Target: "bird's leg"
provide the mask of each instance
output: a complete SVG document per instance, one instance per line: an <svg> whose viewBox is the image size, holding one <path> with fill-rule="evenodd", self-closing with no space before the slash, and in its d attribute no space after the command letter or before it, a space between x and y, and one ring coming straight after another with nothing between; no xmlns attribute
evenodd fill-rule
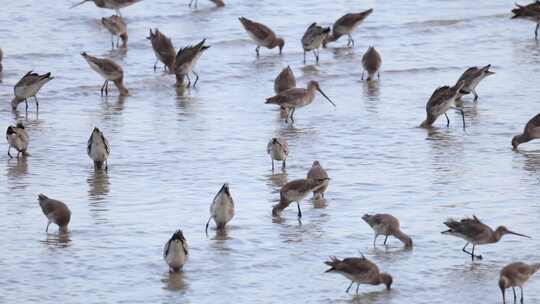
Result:
<svg viewBox="0 0 540 304"><path fill-rule="evenodd" d="M515 289L516 288L512 287L514 298L514 304L517 300L517 296L516 295Z"/></svg>
<svg viewBox="0 0 540 304"><path fill-rule="evenodd" d="M379 234L375 234L374 241L373 242L373 246L376 247L376 242L378 235Z"/></svg>
<svg viewBox="0 0 540 304"><path fill-rule="evenodd" d="M26 113L28 112L28 104L27 99L25 99Z"/></svg>
<svg viewBox="0 0 540 304"><path fill-rule="evenodd" d="M301 217L302 219L302 214L299 203L297 200L298 215L299 220Z"/></svg>
<svg viewBox="0 0 540 304"><path fill-rule="evenodd" d="M111 34L111 46L113 50L114 48L114 34Z"/></svg>
<svg viewBox="0 0 540 304"><path fill-rule="evenodd" d="M36 96L34 94L34 98L36 103L36 111L39 111L39 102Z"/></svg>
<svg viewBox="0 0 540 304"><path fill-rule="evenodd" d="M348 293L354 282L355 281L351 281L351 283L346 290L346 293Z"/></svg>
<svg viewBox="0 0 540 304"><path fill-rule="evenodd" d="M386 235L384 243L384 245L386 245L388 237L388 235Z"/></svg>
<svg viewBox="0 0 540 304"><path fill-rule="evenodd" d="M46 232L48 232L49 225L51 224L51 221L48 221L48 223L46 227Z"/></svg>
<svg viewBox="0 0 540 304"><path fill-rule="evenodd" d="M354 46L354 42L350 33L348 35L348 41L347 46L350 47Z"/></svg>
<svg viewBox="0 0 540 304"><path fill-rule="evenodd" d="M294 123L294 117L293 117L295 110L295 108L293 108L291 112L290 119L291 117L291 122Z"/></svg>
<svg viewBox="0 0 540 304"><path fill-rule="evenodd" d="M188 7L191 7L193 2L195 1L193 0L191 0L189 4L188 3Z"/></svg>
<svg viewBox="0 0 540 304"><path fill-rule="evenodd" d="M521 304L525 303L524 302L523 290L522 286L520 286L521 296L520 300Z"/></svg>
<svg viewBox="0 0 540 304"><path fill-rule="evenodd" d="M538 32L540 25L540 24L537 24L535 31L535 40L538 40Z"/></svg>
<svg viewBox="0 0 540 304"><path fill-rule="evenodd" d="M282 170L284 170L286 167L286 160L283 160L282 166Z"/></svg>
<svg viewBox="0 0 540 304"><path fill-rule="evenodd" d="M191 81L189 75L189 73L187 73L186 76L188 80L188 84L187 87L189 88L191 85Z"/></svg>
<svg viewBox="0 0 540 304"><path fill-rule="evenodd" d="M260 46L257 46L255 50L256 51L256 55L258 58L260 54L259 50L260 52Z"/></svg>
<svg viewBox="0 0 540 304"><path fill-rule="evenodd" d="M319 55L316 50L313 50L313 53L315 57L316 61L316 63L319 63Z"/></svg>
<svg viewBox="0 0 540 304"><path fill-rule="evenodd" d="M482 258L482 256L480 255L476 255L474 254L475 248L475 246L477 245L473 244L473 247L471 255L472 255L473 261L475 257L476 258L481 260Z"/></svg>
<svg viewBox="0 0 540 304"><path fill-rule="evenodd" d="M445 115L447 122L447 127L449 127L450 121L446 113L443 114Z"/></svg>
<svg viewBox="0 0 540 304"><path fill-rule="evenodd" d="M11 154L10 155L10 150L11 146L8 146L8 153L7 153L11 160L13 158Z"/></svg>
<svg viewBox="0 0 540 304"><path fill-rule="evenodd" d="M455 107L450 107L453 109L460 112L462 115L463 129L465 129L465 124L464 113L463 109Z"/></svg>
<svg viewBox="0 0 540 304"><path fill-rule="evenodd" d="M505 289L501 289L503 300L503 304L506 304L505 295Z"/></svg>
<svg viewBox="0 0 540 304"><path fill-rule="evenodd" d="M196 77L195 81L193 85L194 89L199 78L199 75L194 71L192 71L192 72Z"/></svg>
<svg viewBox="0 0 540 304"><path fill-rule="evenodd" d="M17 155L16 158L19 159L21 152L19 151L17 151Z"/></svg>
<svg viewBox="0 0 540 304"><path fill-rule="evenodd" d="M379 81L380 79L380 72L377 72L377 77Z"/></svg>
<svg viewBox="0 0 540 304"><path fill-rule="evenodd" d="M156 59L154 66L154 70L155 72L157 68L157 64L159 60L160 59Z"/></svg>
<svg viewBox="0 0 540 304"><path fill-rule="evenodd" d="M464 252L470 255L471 255L471 253L465 249L468 247L469 243L466 243L462 250Z"/></svg>
<svg viewBox="0 0 540 304"><path fill-rule="evenodd" d="M304 49L304 52L303 63L306 64L306 52Z"/></svg>
<svg viewBox="0 0 540 304"><path fill-rule="evenodd" d="M117 36L116 46L118 49L119 45L120 36Z"/></svg>
<svg viewBox="0 0 540 304"><path fill-rule="evenodd" d="M105 80L104 84L102 86L100 92L101 90L101 96L103 96L104 88L105 90L105 85L107 82L107 80Z"/></svg>
<svg viewBox="0 0 540 304"><path fill-rule="evenodd" d="M108 96L108 84L109 80L106 80L105 83L105 95Z"/></svg>
<svg viewBox="0 0 540 304"><path fill-rule="evenodd" d="M474 88L472 91L472 92L474 96L474 100L472 101L477 102L478 98L478 95L476 91L475 90Z"/></svg>
<svg viewBox="0 0 540 304"><path fill-rule="evenodd" d="M361 79L362 81L364 78L364 72L365 72L363 69Z"/></svg>
<svg viewBox="0 0 540 304"><path fill-rule="evenodd" d="M357 283L356 294L358 294L359 288L359 283Z"/></svg>
<svg viewBox="0 0 540 304"><path fill-rule="evenodd" d="M274 167L274 162L273 158L271 158L272 164L272 171L273 173L275 168Z"/></svg>

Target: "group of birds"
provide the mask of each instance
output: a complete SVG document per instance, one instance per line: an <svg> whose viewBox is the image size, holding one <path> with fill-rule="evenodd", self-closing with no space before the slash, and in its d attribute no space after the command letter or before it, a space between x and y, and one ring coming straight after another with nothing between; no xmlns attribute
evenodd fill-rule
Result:
<svg viewBox="0 0 540 304"><path fill-rule="evenodd" d="M160 61L168 73L175 74L177 86L182 86L187 77L187 87L196 86L199 76L193 67L204 51L211 46L205 45L206 39L193 46L187 46L176 51L170 39L157 29L150 29L148 36L156 57L154 71ZM491 66L471 67L461 75L454 86L444 86L436 89L426 104L426 118L419 126L428 128L444 113L448 126L450 122L446 112L452 108L461 112L465 129L464 110L456 106L456 101L465 95L473 94L475 103L478 99L477 86L485 77L495 74L490 70ZM274 82L275 95L266 99L266 103L278 105L286 122L294 123L295 109L311 104L317 91L332 105L337 106L321 89L317 81L309 81L306 88L298 88L292 70L289 65L279 73ZM350 13L339 18L331 27L322 27L314 23L309 26L301 39L305 64L307 52L312 52L318 65L320 49L344 36L348 36L347 47L356 46L352 34L356 29L374 10L370 9L359 13ZM312 192L315 200L322 200L331 180L319 161L315 161L305 177L291 181L281 187L279 203L273 206L272 215L278 217L292 202L297 204L299 221L303 215L299 204ZM474 216L457 221L451 219L444 223L449 229L441 233L463 238L467 242L462 251L470 255L472 260L483 258L475 253L476 246L498 242L506 234L529 237L500 226L495 231ZM334 257L324 263L331 267L325 272L334 272L342 274L351 281L347 293L356 282L356 293L360 284L385 285L389 290L393 282L392 275L380 271L377 265L363 256L341 259ZM84 0L73 7L92 1L97 7L115 10L117 14L101 20L102 25L112 34L111 45L120 48L127 48L128 34L126 23L120 14L120 9L142 0ZM399 220L390 214L365 214L362 218L374 231L374 247L379 236L385 236L385 246L389 236L394 236L409 249L413 247L413 240L401 230ZM101 75L105 80L101 88L101 94L108 95L108 82L113 81L121 95L128 95L129 91L123 83L124 75L122 66L107 58L98 58L82 52L82 56L91 68ZM540 264L528 264L517 262L506 266L501 270L499 283L504 303L506 303L505 290L512 287L516 301L515 287L521 288L521 302L523 303L523 284L540 268ZM29 71L14 87L14 96L10 104L14 110L24 101L28 112L28 99L34 97L38 111L39 103L36 95L45 84L55 78L49 73L41 75ZM214 221L218 230L223 230L235 215L235 207L229 186L226 182L214 197L210 207L210 216L205 228L207 235L210 221ZM281 55L286 42L267 26L240 16L239 21L256 45L255 52L259 57L261 47L272 49L277 47ZM180 271L188 259L189 251L188 244L181 230L177 230L165 244L163 256L172 271ZM39 204L48 221L46 231L51 223L58 225L61 233L67 233L71 212L65 203L40 194L38 198ZM99 128L94 128L88 141L87 154L92 160L96 170L108 170L107 160L111 150L108 141ZM11 148L17 150L17 158L28 155L29 136L22 122L7 128L8 156L12 159ZM274 163L281 161L284 170L289 153L289 147L285 138L272 138L267 145L267 151L272 163L272 171L276 170ZM362 63L368 81L373 81L378 74L382 63L381 56L374 47L370 46L362 57ZM514 17L531 20L536 23L535 38L538 39L538 30L540 26L540 0L528 5L518 5L513 11ZM540 137L540 113L527 122L523 133L512 138L512 145L515 149L520 144ZM225 5L222 0L209 0L220 7ZM3 52L0 48L0 73L2 69ZM197 7L198 0L191 0L189 6ZM196 77L192 84L190 74ZM472 252L466 249L472 244Z"/></svg>

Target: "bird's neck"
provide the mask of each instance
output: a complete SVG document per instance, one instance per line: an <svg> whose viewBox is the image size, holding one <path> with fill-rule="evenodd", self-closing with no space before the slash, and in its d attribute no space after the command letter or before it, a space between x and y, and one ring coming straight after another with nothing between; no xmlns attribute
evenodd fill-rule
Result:
<svg viewBox="0 0 540 304"><path fill-rule="evenodd" d="M398 231L394 232L394 236L400 240L400 241L404 243L406 247L412 247L412 240L408 235L404 233L400 230L396 230Z"/></svg>
<svg viewBox="0 0 540 304"><path fill-rule="evenodd" d="M519 144L527 142L531 140L532 139L528 136L524 134L521 134L516 137L516 140L518 144Z"/></svg>

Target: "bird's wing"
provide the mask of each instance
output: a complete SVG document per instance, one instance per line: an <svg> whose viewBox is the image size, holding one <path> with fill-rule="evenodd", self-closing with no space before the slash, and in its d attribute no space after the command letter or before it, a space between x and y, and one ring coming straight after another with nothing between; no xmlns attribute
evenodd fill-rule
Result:
<svg viewBox="0 0 540 304"><path fill-rule="evenodd" d="M110 153L110 147L108 141L104 136L102 132L101 134L101 138L105 147L106 153L107 151L107 155L111 154Z"/></svg>
<svg viewBox="0 0 540 304"><path fill-rule="evenodd" d="M270 101L271 103L280 104L278 105L290 103L304 96L306 92L306 89L302 88L291 88L276 95L267 99L267 101Z"/></svg>
<svg viewBox="0 0 540 304"><path fill-rule="evenodd" d="M540 113L539 113L528 121L526 125L524 130L524 134L528 135L533 138L538 137L540 137Z"/></svg>
<svg viewBox="0 0 540 304"><path fill-rule="evenodd" d="M450 88L449 86L444 86L437 88L432 95L429 100L428 103L431 107L435 107L443 103L452 97L454 94Z"/></svg>

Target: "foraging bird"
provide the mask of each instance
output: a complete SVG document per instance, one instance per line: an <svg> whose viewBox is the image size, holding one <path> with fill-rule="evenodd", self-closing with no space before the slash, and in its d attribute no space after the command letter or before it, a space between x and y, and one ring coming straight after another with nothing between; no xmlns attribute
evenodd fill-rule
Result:
<svg viewBox="0 0 540 304"><path fill-rule="evenodd" d="M219 191L214 198L212 203L210 207L210 216L206 224L205 231L207 235L209 224L211 219L213 218L218 230L224 229L226 224L234 217L235 209L234 202L230 192L229 184L225 183Z"/></svg>
<svg viewBox="0 0 540 304"><path fill-rule="evenodd" d="M96 127L95 127L92 132L87 145L87 153L89 157L93 160L95 169L103 169L108 170L108 165L107 160L110 153L110 147L108 141L105 137L103 133Z"/></svg>
<svg viewBox="0 0 540 304"><path fill-rule="evenodd" d="M323 47L326 47L328 43L334 42L344 35L348 35L348 41L347 46L351 47L355 45L355 42L351 35L356 29L373 11L373 9L369 9L359 13L349 13L339 18L333 25L332 29L332 33L327 38L323 40Z"/></svg>
<svg viewBox="0 0 540 304"><path fill-rule="evenodd" d="M189 255L187 242L181 230L177 230L172 236L170 240L165 244L163 252L163 257L165 261L166 261L170 268L170 272L176 272L180 271L187 260Z"/></svg>
<svg viewBox="0 0 540 304"><path fill-rule="evenodd" d="M521 296L520 301L522 304L524 303L523 292L523 286L530 278L533 275L540 269L540 263L531 264L527 264L522 262L516 262L508 265L503 268L500 273L499 288L501 289L503 300L503 304L506 304L505 291L508 288L512 288L514 297L514 303L516 302L517 298L515 290L515 287L519 287L521 291Z"/></svg>
<svg viewBox="0 0 540 304"><path fill-rule="evenodd" d="M496 74L488 69L492 66L490 64L483 67L471 67L464 72L460 77L457 82L465 81L465 86L458 92L462 95L466 95L472 93L473 93L475 103L478 99L478 95L475 89L478 84L486 77L494 74Z"/></svg>
<svg viewBox="0 0 540 304"><path fill-rule="evenodd" d="M154 70L155 72L158 61L161 61L164 65L164 70L168 70L171 74L173 72L174 68L176 53L175 49L170 39L156 28L154 32L150 29L149 37L147 37L150 41L156 57L156 60L154 66Z"/></svg>
<svg viewBox="0 0 540 304"><path fill-rule="evenodd" d="M443 223L450 229L440 233L456 236L467 241L466 245L463 247L462 251L470 255L473 261L475 258L482 259L482 255L474 255L475 246L479 245L496 243L506 234L511 234L523 237L529 238L531 237L508 230L505 226L500 226L494 231L488 226L483 223L475 216L472 218L465 218L458 221L450 219ZM469 244L473 244L472 252L467 251L466 249Z"/></svg>
<svg viewBox="0 0 540 304"><path fill-rule="evenodd" d="M239 20L250 37L254 41L257 46L255 50L258 58L259 54L260 47L265 47L269 49L272 49L279 46L279 54L282 54L282 50L285 43L283 39L279 37L268 27L263 24L255 22L244 17L240 17Z"/></svg>
<svg viewBox="0 0 540 304"><path fill-rule="evenodd" d="M210 2L213 2L217 7L221 7L225 6L225 4L223 0L210 0ZM190 2L188 6L191 7L197 8L198 6L198 0L190 0Z"/></svg>
<svg viewBox="0 0 540 304"><path fill-rule="evenodd" d="M319 27L316 23L312 23L308 28L304 34L301 40L304 52L304 65L306 62L306 52L313 51L317 64L319 61L319 50L321 46L324 39L329 35L330 31L329 27L324 28L320 26Z"/></svg>
<svg viewBox="0 0 540 304"><path fill-rule="evenodd" d="M281 188L280 193L280 200L278 204L273 206L272 215L276 217L280 216L282 211L286 208L293 202L297 202L298 212L298 218L302 218L302 214L299 203L311 192L312 192L323 186L325 181L329 180L329 178L316 179L308 178L306 179L299 179L291 181L287 183Z"/></svg>
<svg viewBox="0 0 540 304"><path fill-rule="evenodd" d="M27 151L29 143L29 137L22 122L18 122L15 126L8 126L6 133L6 138L9 144L8 151L8 157L13 158L11 154L10 155L10 150L12 147L17 150L17 158L19 158L19 155L25 156L29 155Z"/></svg>
<svg viewBox="0 0 540 304"><path fill-rule="evenodd" d="M109 81L113 81L119 91L121 96L125 96L129 95L128 89L124 86L123 79L123 70L121 66L113 61L107 58L99 58L88 55L86 52L80 53L87 62L91 68L102 76L106 80L101 88L101 93L102 97L105 90L105 95L108 95L108 85Z"/></svg>
<svg viewBox="0 0 540 304"><path fill-rule="evenodd" d="M320 165L319 160L318 162L317 160L313 162L312 166L308 172L307 174L307 178L316 179L326 179L322 186L312 192L315 200L322 198L324 198L324 195L328 187L329 183L328 175L325 169Z"/></svg>
<svg viewBox="0 0 540 304"><path fill-rule="evenodd" d="M188 82L187 87L189 88L191 84L189 73L193 73L196 77L193 87L195 87L198 80L199 76L194 70L194 66L204 51L211 47L203 45L207 39L203 39L201 42L194 46L188 46L179 50L176 56L175 61L175 66L174 70L176 75L176 86L181 86L184 80L184 76L188 78Z"/></svg>
<svg viewBox="0 0 540 304"><path fill-rule="evenodd" d="M49 224L53 223L59 226L59 231L62 233L68 233L68 225L70 221L71 216L71 212L67 206L67 205L60 201L53 199L49 198L43 194L39 194L38 198L39 204L43 212L48 219L48 223L46 228L46 232L48 232Z"/></svg>
<svg viewBox="0 0 540 304"><path fill-rule="evenodd" d="M116 47L119 48L119 39L123 40L121 48L127 48L128 37L127 26L123 18L117 15L113 15L107 18L103 17L101 21L103 25L111 34L111 42L113 50L114 48L114 36L118 36L116 43Z"/></svg>
<svg viewBox="0 0 540 304"><path fill-rule="evenodd" d="M3 58L3 52L1 48L0 49L0 74L3 70L2 62Z"/></svg>
<svg viewBox="0 0 540 304"><path fill-rule="evenodd" d="M385 237L384 246L387 242L388 236L392 235L404 243L405 247L409 248L413 246L412 239L400 229L400 224L399 220L395 217L389 214L378 214L372 215L366 214L361 218L374 230L375 234L373 245L376 246L376 240L379 235L384 235Z"/></svg>
<svg viewBox="0 0 540 304"><path fill-rule="evenodd" d="M432 95L426 105L426 113L427 115L426 120L421 123L420 127L428 128L432 126L432 125L440 115L444 114L447 120L447 128L451 122L450 121L446 113L450 108L454 109L461 112L462 116L463 124L463 128L465 128L465 124L464 113L462 109L454 107L455 101L460 95L460 91L465 85L465 81L459 81L454 87L445 86L437 88Z"/></svg>
<svg viewBox="0 0 540 304"><path fill-rule="evenodd" d="M265 104L275 104L283 108L292 109L290 116L291 121L294 123L294 115L295 109L306 106L312 103L314 99L316 90L318 91L335 107L335 103L321 90L318 81L310 81L308 84L306 89L302 88L292 88L284 91L272 97L267 98ZM288 122L288 116L285 121Z"/></svg>
<svg viewBox="0 0 540 304"><path fill-rule="evenodd" d="M115 10L117 15L121 16L120 9L126 7L130 6L138 2L143 1L141 0L84 0L79 3L72 6L70 7L72 8L76 7L85 3L86 2L94 2L95 5L100 8Z"/></svg>
<svg viewBox="0 0 540 304"><path fill-rule="evenodd" d="M290 66L288 66L282 70L276 78L274 82L274 90L276 94L278 94L286 90L296 87L296 81L295 76ZM280 107L280 116L283 118L287 118L289 113L286 107Z"/></svg>
<svg viewBox="0 0 540 304"><path fill-rule="evenodd" d="M364 284L375 285L384 284L389 291L393 282L392 276L386 273L380 272L376 264L366 259L363 254L361 258L346 258L342 260L335 257L330 257L330 261L326 261L325 264L332 267L324 272L336 272L341 274L351 281L351 283L345 291L348 293L353 284L357 283L356 294L358 294L359 285Z"/></svg>
<svg viewBox="0 0 540 304"><path fill-rule="evenodd" d="M540 27L540 1L539 0L527 5L520 5L516 3L517 8L512 9L512 13L515 15L510 18L512 19L524 19L532 21L536 23L535 34L535 39L538 40L538 31Z"/></svg>
<svg viewBox="0 0 540 304"><path fill-rule="evenodd" d="M524 128L523 133L518 135L514 136L511 142L514 150L516 150L520 144L530 141L534 139L540 138L540 113L539 113L528 121Z"/></svg>
<svg viewBox="0 0 540 304"><path fill-rule="evenodd" d="M51 72L41 75L30 71L22 77L14 86L14 93L15 97L11 100L12 109L16 111L18 104L24 101L26 105L26 111L28 111L28 105L27 98L34 97L36 104L36 110L39 111L39 102L36 95L44 84L55 78L51 76Z"/></svg>
<svg viewBox="0 0 540 304"><path fill-rule="evenodd" d="M288 144L285 138L272 138L269 142L267 146L267 153L270 157L272 162L272 171L274 171L274 160L278 161L282 161L282 169L285 169L286 165L286 160L288 156Z"/></svg>
<svg viewBox="0 0 540 304"><path fill-rule="evenodd" d="M362 61L363 69L368 72L366 73L368 74L367 81L372 81L375 74L377 72L377 76L380 80L380 76L378 72L380 68L382 61L380 55L377 51L373 46L370 46L363 56ZM363 70L361 79L363 80L364 75L364 71Z"/></svg>

